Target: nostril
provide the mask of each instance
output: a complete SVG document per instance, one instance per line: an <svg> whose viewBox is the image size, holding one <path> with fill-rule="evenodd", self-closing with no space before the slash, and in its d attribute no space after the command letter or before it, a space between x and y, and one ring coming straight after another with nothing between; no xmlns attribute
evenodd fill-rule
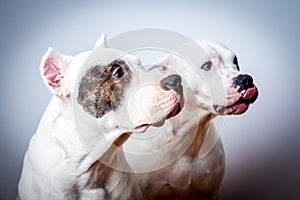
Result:
<svg viewBox="0 0 300 200"><path fill-rule="evenodd" d="M246 74L244 75L240 75L235 78L234 79L234 85L239 86L240 86L240 90L248 89L249 88L253 87L253 81L252 77Z"/></svg>
<svg viewBox="0 0 300 200"><path fill-rule="evenodd" d="M248 79L243 79L242 82L243 85L247 86L249 83Z"/></svg>
<svg viewBox="0 0 300 200"><path fill-rule="evenodd" d="M180 86L181 86L181 78L180 76L176 74L171 74L173 75L170 75L164 78L160 81L161 86L165 89L170 90L170 89L174 89L174 90Z"/></svg>

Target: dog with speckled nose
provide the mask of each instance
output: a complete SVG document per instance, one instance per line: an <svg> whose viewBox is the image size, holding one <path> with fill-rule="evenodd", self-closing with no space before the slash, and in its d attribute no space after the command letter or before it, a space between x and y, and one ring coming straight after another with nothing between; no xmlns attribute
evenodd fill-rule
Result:
<svg viewBox="0 0 300 200"><path fill-rule="evenodd" d="M147 130L146 134L154 136L146 140L142 141L131 137L124 146L127 159L134 171L139 172L136 176L145 199L185 199L212 200L217 199L219 190L224 173L225 164L225 160L222 142L218 134L222 129L223 123L217 123L217 117L228 115L240 115L246 112L250 105L254 103L258 96L258 90L251 76L240 71L239 65L235 53L221 43L206 41L199 41L185 44L177 48L177 52L181 52L181 57L174 54L168 55L157 61L148 70L159 70L165 74L171 74L175 72L182 76L185 99L185 105L180 114L166 121L163 127L158 130L153 127ZM147 152L147 157L140 157L136 160L138 153L145 155ZM144 160L150 160L153 161L149 164ZM152 152L160 152L158 155ZM135 152L135 155L128 153Z"/></svg>
<svg viewBox="0 0 300 200"><path fill-rule="evenodd" d="M134 56L106 47L105 37L103 34L96 44L95 49L72 56L62 55L50 47L42 59L40 67L42 77L47 86L54 95L41 120L38 128L31 140L24 158L24 164L18 188L18 198L22 200L47 199L140 199L141 193L134 176L125 158L122 148L123 143L129 138L131 133L140 133L145 131L150 125L161 126L165 120L176 115L183 107L183 90L180 76L175 74L163 77L145 72L139 60Z"/></svg>

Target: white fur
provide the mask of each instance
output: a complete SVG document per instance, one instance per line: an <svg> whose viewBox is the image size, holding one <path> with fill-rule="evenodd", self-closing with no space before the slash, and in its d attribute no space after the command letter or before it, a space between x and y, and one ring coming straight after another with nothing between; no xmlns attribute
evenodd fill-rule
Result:
<svg viewBox="0 0 300 200"><path fill-rule="evenodd" d="M149 128L146 133L153 136L144 140L140 140L133 137L129 139L125 145L126 154L128 161L134 172L140 172L136 175L143 194L143 199L155 199L160 198L171 199L215 199L224 173L224 154L221 141L212 121L218 113L213 109L213 104L226 105L230 104L233 100L227 96L230 93L237 93L237 88L232 88L232 78L241 74L237 71L237 67L233 62L234 54L228 49L220 44L204 41L198 43L201 49L200 54L196 54L197 58L192 65L185 60L173 55L169 55L153 64L150 70L159 69L165 73L172 73L177 72L182 76L184 89L185 105L180 114L166 121L162 129ZM213 64L212 69L207 72L200 69L201 63L211 60ZM189 46L184 46L178 51L188 54ZM137 157L138 153L142 156ZM133 154L134 151L137 155Z"/></svg>
<svg viewBox="0 0 300 200"><path fill-rule="evenodd" d="M78 78L84 72L83 67L90 67L88 63L93 63L100 60L91 60L102 56L104 60L110 56L111 51L106 48L104 34L97 42L95 50L82 53L72 57L63 55L53 49L49 48L42 60L40 69L44 81L54 95L41 120L38 128L31 140L24 159L24 163L18 189L20 200L58 199L62 200L77 199L140 199L141 195L139 188L127 162L121 146L129 136L125 133L132 131L142 131L135 128L141 125L139 119L131 120L130 118L134 113L127 112L129 107L134 108L143 121L149 125L163 122L169 114L169 110L177 108L180 97L172 91L164 91L158 84L160 78L156 76L147 77L155 84L151 84L152 92L140 100L152 99L145 104L131 105L131 98L136 98L132 91L144 84L146 73L142 71L139 60L129 55L123 55L122 59L126 60L131 69L135 71L130 86L126 92L125 97L119 109L109 112L97 119L84 111L76 101L78 88ZM147 120L138 110L146 111L154 116L151 101L158 101L171 97L178 100L169 106L159 115ZM147 92L143 86L140 91ZM121 168L117 170L110 167Z"/></svg>
<svg viewBox="0 0 300 200"><path fill-rule="evenodd" d="M105 46L107 46L106 41L106 37L105 33L102 33L99 39L96 41L95 48L97 48L101 46L107 47Z"/></svg>

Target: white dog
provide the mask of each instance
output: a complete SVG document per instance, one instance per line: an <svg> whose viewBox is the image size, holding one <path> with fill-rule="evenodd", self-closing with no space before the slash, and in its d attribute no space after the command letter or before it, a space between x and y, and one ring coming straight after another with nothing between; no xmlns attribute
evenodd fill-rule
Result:
<svg viewBox="0 0 300 200"><path fill-rule="evenodd" d="M179 112L182 99L182 89L180 76L172 75L160 80L155 76L144 73L139 60L133 56L124 54L119 58L115 50L106 48L104 34L98 41L94 50L73 56L65 56L50 48L42 59L40 67L42 77L46 84L54 95L42 118L38 128L31 140L24 159L24 164L18 190L20 200L33 199L39 200L52 199L141 199L141 194L134 176L127 165L121 145L127 140L130 132L143 132L151 125L158 125L163 123L165 119L173 116Z"/></svg>
<svg viewBox="0 0 300 200"><path fill-rule="evenodd" d="M204 41L198 43L200 49L200 55L196 52L192 51L191 60L197 56L200 58L193 61L194 67L189 62L174 55L170 55L153 64L152 69L159 69L167 73L177 71L182 77L185 82L183 82L185 99L185 106L179 115L167 121L163 127L163 129L151 128L147 130L152 137L144 141L139 140L135 137L130 138L125 145L126 155L131 166L134 171L139 173L136 175L143 194L144 199L215 199L224 174L224 156L223 147L218 134L212 122L215 116L221 115L242 114L247 110L249 105L255 101L258 95L258 91L253 83L253 79L248 75L240 73L237 59L233 52L221 44ZM189 50L193 50L188 44L177 51L182 52L189 57Z"/></svg>

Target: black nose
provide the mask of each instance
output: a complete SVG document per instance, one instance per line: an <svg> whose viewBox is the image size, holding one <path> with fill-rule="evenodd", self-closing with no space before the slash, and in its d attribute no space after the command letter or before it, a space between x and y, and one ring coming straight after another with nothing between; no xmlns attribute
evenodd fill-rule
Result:
<svg viewBox="0 0 300 200"><path fill-rule="evenodd" d="M253 82L253 81L252 77L246 74L242 75L240 75L234 78L234 83L232 83L236 86L240 86L239 91L245 90L249 88L254 87Z"/></svg>
<svg viewBox="0 0 300 200"><path fill-rule="evenodd" d="M182 94L182 87L181 83L182 81L180 76L176 74L171 74L173 75L170 75L162 79L160 82L161 87L165 89L165 90L169 90L173 89L174 90L180 94Z"/></svg>

